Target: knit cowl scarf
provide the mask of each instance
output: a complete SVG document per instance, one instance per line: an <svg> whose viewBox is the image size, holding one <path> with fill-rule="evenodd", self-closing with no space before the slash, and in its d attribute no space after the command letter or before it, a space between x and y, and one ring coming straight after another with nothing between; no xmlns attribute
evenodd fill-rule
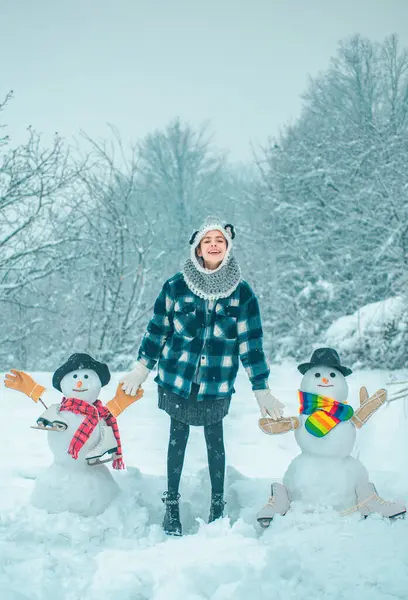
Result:
<svg viewBox="0 0 408 600"><path fill-rule="evenodd" d="M85 415L85 418L74 434L68 449L68 453L76 460L80 451L102 418L112 429L117 443L117 448L116 457L111 466L118 471L125 468L122 456L122 449L120 436L116 418L110 412L100 401L96 400L92 405L82 400L74 398L63 398L60 407L60 411L68 411L76 414Z"/></svg>
<svg viewBox="0 0 408 600"><path fill-rule="evenodd" d="M338 423L348 421L354 414L353 408L345 403L339 402L327 397L311 393L299 391L299 413L310 415L305 422L305 427L308 432L316 437L322 438L335 428Z"/></svg>
<svg viewBox="0 0 408 600"><path fill-rule="evenodd" d="M189 258L185 262L183 270L183 276L186 283L191 292L200 297L207 300L216 300L220 298L227 298L235 291L241 280L241 273L239 265L234 256L230 254L224 264L214 270L205 269L195 261Z"/></svg>

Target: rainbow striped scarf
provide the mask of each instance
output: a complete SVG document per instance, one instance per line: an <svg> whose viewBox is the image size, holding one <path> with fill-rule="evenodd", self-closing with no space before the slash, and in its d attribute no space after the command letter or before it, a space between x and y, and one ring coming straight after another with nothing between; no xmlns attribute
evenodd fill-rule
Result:
<svg viewBox="0 0 408 600"><path fill-rule="evenodd" d="M317 437L323 437L328 433L340 422L349 420L354 414L353 408L345 403L338 402L330 398L310 393L298 391L300 404L299 411L300 414L309 414L310 416L305 422L305 428L311 434Z"/></svg>

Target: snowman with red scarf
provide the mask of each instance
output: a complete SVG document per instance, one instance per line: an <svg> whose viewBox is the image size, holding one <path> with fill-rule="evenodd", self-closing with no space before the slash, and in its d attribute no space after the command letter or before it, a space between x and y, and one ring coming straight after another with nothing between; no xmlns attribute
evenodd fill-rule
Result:
<svg viewBox="0 0 408 600"><path fill-rule="evenodd" d="M276 483L272 485L272 494L268 502L258 514L257 519L262 527L268 527L275 514L284 515L289 510L291 501L297 501L309 507L330 506L346 514L358 512L364 516L374 513L391 518L404 514L406 509L401 503L386 501L379 497L375 487L369 480L368 472L359 460L351 456L356 438L356 430L364 425L371 416L387 400L386 390L380 389L370 398L365 387L360 389L360 406L356 411L347 403L348 389L346 378L352 373L351 369L341 364L339 354L333 348L320 348L315 350L309 362L300 364L297 368L303 376L298 394L299 398L299 417L286 417L276 420L266 417L260 419L259 424L263 432L272 435L281 434L293 430L301 453L292 460L283 478L283 484Z"/></svg>
<svg viewBox="0 0 408 600"><path fill-rule="evenodd" d="M53 454L54 460L50 467L37 477L32 499L34 506L53 512L69 511L87 515L96 515L104 511L117 494L119 489L109 470L103 463L112 461L113 468L119 470L124 468L120 435L115 416L144 393L140 390L136 398L125 395L119 384L115 397L104 406L98 398L102 387L110 382L110 373L107 365L97 361L87 354L73 354L53 375L52 386L63 394L61 404L51 404L39 417L34 428L48 432L48 444ZM45 406L50 395L44 387L37 383L27 374L21 371L12 370L10 374L6 374L5 386L24 393Z"/></svg>

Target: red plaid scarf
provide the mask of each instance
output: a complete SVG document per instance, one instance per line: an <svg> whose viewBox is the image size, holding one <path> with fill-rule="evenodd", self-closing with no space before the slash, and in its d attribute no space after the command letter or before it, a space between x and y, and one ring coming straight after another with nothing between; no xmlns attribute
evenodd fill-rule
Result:
<svg viewBox="0 0 408 600"><path fill-rule="evenodd" d="M95 428L98 424L100 419L104 419L108 426L112 427L117 444L117 450L116 457L112 464L113 468L117 470L124 469L125 467L122 456L122 449L119 431L116 418L110 412L98 399L92 405L82 400L74 398L65 398L64 396L60 406L60 411L69 411L75 414L79 414L86 415L86 417L76 431L69 445L68 453L76 460L80 451L89 438Z"/></svg>

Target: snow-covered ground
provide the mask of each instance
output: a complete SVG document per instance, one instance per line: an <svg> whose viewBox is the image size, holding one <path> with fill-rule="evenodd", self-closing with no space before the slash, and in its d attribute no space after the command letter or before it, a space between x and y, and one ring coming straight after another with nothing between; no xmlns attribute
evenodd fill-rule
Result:
<svg viewBox="0 0 408 600"><path fill-rule="evenodd" d="M375 517L364 520L355 514L346 518L327 508L318 507L313 511L296 506L284 517L277 517L268 530L260 530L255 521L255 513L268 499L270 482L281 479L290 461L299 452L292 433L275 437L264 435L257 426L258 411L244 372L240 372L229 416L224 420L227 455L227 517L207 526L210 490L202 428L191 428L181 489L182 499L181 513L185 534L182 538L166 538L161 529L163 506L159 498L165 489L166 450L168 439L168 416L157 408L154 379L147 381L145 397L119 417L127 472L114 474L122 492L106 512L97 517L82 517L70 513L50 514L31 506L30 499L36 476L52 462L44 432L30 429L41 409L21 394L0 387L0 395L3 417L0 492L0 600L175 600L235 600L348 599L346 600L408 599L408 519L391 522ZM403 401L398 401L378 411L358 435L355 453L369 470L371 477L383 497L408 502L408 422ZM297 415L296 390L301 378L293 362L272 368L270 383L274 394L287 404L286 414ZM349 378L351 404L357 407L359 386L365 384L371 392L393 379L408 379L408 372L358 371ZM102 392L101 399L106 401L113 396L118 379L117 374ZM51 389L51 374L35 373L36 379ZM55 390L55 401L61 396Z"/></svg>

